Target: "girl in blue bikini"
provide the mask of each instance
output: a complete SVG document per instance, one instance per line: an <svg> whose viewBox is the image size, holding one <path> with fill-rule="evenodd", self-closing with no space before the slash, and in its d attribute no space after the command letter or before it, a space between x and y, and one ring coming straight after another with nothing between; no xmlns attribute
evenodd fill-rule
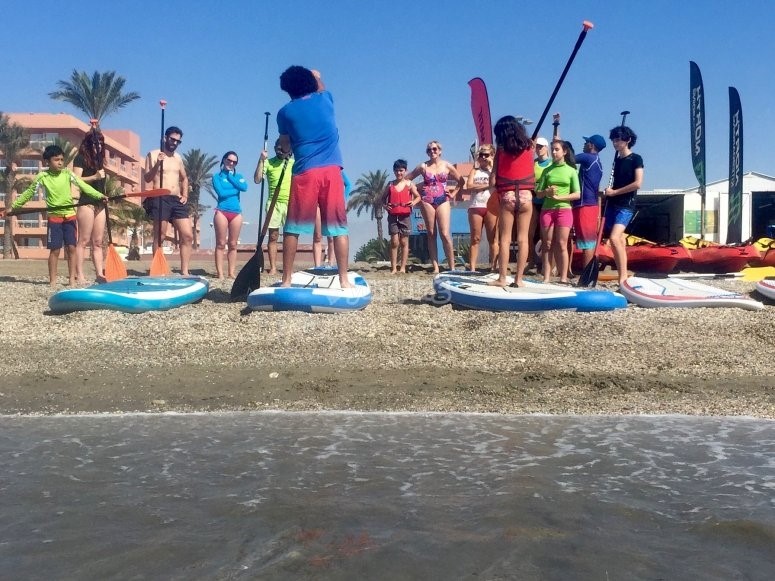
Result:
<svg viewBox="0 0 775 581"><path fill-rule="evenodd" d="M429 251L434 273L439 273L439 266L436 239L436 230L440 233L444 250L451 270L454 269L454 252L450 226L450 202L455 200L465 185L464 179L453 165L441 158L442 145L437 141L431 141L427 146L426 152L429 159L419 165L406 176L410 182L419 176L423 176L421 210L425 225ZM449 177L457 182L451 191L446 188Z"/></svg>

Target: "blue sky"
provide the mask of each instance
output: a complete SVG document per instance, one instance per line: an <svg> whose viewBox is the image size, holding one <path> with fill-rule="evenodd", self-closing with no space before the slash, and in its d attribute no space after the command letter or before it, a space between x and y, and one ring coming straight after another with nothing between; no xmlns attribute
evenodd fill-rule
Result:
<svg viewBox="0 0 775 581"><path fill-rule="evenodd" d="M412 166L423 160L426 141L439 139L450 162L465 161L474 135L468 80L479 75L488 85L493 121L506 113L539 118L586 19L594 23L551 110L562 113L561 134L580 149L582 135L606 134L620 120L619 111L631 110L628 124L639 134L635 150L644 157L646 189L696 186L689 149L689 60L699 63L705 84L708 180L726 179L728 171L728 85L738 88L744 116L745 170L775 175L775 153L770 146L775 127L773 57L775 51L773 6L767 1L643 2L555 2L544 5L543 17L534 3L496 0L482 4L454 0L426 5L411 1L299 0L288 3L287 15L263 2L248 0L185 2L88 3L77 2L4 0L4 12L21 25L3 52L6 81L0 96L0 112L40 111L78 113L67 104L53 101L47 95L74 70L114 70L143 98L102 122L105 128L130 128L141 136L143 153L158 144L160 121L159 98L168 100L166 122L184 128L183 151L196 147L219 157L231 148L240 154L239 171L251 175L263 143L263 111L271 111L270 140L276 139L275 113L288 99L279 88L279 75L288 65L299 64L320 70L335 100L346 171L353 182L364 172L389 168L396 157L406 158ZM249 224L242 233L244 243L256 237L259 187L255 185L243 199ZM374 222L351 215L352 252L376 234ZM613 159L610 145L602 154L605 165ZM205 245L211 237L207 227L203 229ZM547 123L541 133L548 136L552 127Z"/></svg>

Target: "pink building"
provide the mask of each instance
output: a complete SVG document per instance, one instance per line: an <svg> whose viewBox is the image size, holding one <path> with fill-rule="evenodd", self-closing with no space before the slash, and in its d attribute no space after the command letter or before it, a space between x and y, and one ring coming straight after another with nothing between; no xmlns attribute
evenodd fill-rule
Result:
<svg viewBox="0 0 775 581"><path fill-rule="evenodd" d="M90 125L71 115L60 113L7 113L10 122L18 124L27 130L30 140L30 146L16 162L18 166L17 175L33 177L44 169L42 163L42 150L57 138L68 141L77 147L90 129ZM142 189L143 159L140 153L140 140L138 135L128 130L103 130L106 148L105 163L106 173L118 181L125 192L136 192ZM13 221L14 240L21 258L44 258L48 256L46 248L47 218L45 212L32 212L8 218ZM31 208L45 207L45 202L41 199L34 198L27 205ZM113 240L118 244L126 244L121 232L116 232ZM0 151L0 170L4 170L8 162ZM5 224L0 219L0 245ZM4 203L7 192L0 192L0 203ZM15 199L18 192L10 192Z"/></svg>

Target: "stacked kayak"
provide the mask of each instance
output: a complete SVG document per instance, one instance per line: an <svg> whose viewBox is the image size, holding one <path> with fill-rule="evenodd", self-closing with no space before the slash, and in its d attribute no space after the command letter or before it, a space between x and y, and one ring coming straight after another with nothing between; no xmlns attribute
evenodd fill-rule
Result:
<svg viewBox="0 0 775 581"><path fill-rule="evenodd" d="M725 290L688 279L671 277L657 278L647 278L635 276L627 279L624 284L620 285L620 292L631 302L639 306L652 308L665 307L693 308L698 307L734 307L749 310L758 310L765 308L763 304L743 294Z"/></svg>
<svg viewBox="0 0 775 581"><path fill-rule="evenodd" d="M761 238L756 241L753 244L759 254L758 258L751 261L751 266L771 266L775 267L775 239L769 238Z"/></svg>
<svg viewBox="0 0 775 581"><path fill-rule="evenodd" d="M169 276L149 277L130 277L115 281L98 284L89 287L65 289L54 293L49 300L49 309L56 314L87 310L112 310L133 313L171 309L202 300L209 290L209 282L205 278L197 276Z"/></svg>
<svg viewBox="0 0 775 581"><path fill-rule="evenodd" d="M622 295L608 290L591 290L559 285L547 284L524 280L525 287L502 287L489 284L498 278L497 274L483 275L467 272L449 271L436 276L433 282L437 300L442 300L457 306L479 310L536 312L551 310L567 310L583 312L606 311L627 307L627 301Z"/></svg>
<svg viewBox="0 0 775 581"><path fill-rule="evenodd" d="M347 312L364 309L371 301L372 297L371 289L363 277L354 272L348 272L348 279L353 288L341 288L337 269L312 269L297 272L292 275L290 287L282 287L277 284L256 289L247 296L247 304L252 310L265 311L298 311L320 313L334 313Z"/></svg>
<svg viewBox="0 0 775 581"><path fill-rule="evenodd" d="M770 278L762 280L756 283L756 290L768 299L775 300L775 278Z"/></svg>
<svg viewBox="0 0 775 581"><path fill-rule="evenodd" d="M632 245L628 245L626 250L627 254L628 269L637 272L669 273L685 266L691 260L688 250L679 244L660 244L644 241Z"/></svg>
<svg viewBox="0 0 775 581"><path fill-rule="evenodd" d="M691 260L689 269L696 272L726 273L739 271L749 264L762 259L759 250L752 244L744 244L722 245L693 237L685 237L680 242L687 250Z"/></svg>

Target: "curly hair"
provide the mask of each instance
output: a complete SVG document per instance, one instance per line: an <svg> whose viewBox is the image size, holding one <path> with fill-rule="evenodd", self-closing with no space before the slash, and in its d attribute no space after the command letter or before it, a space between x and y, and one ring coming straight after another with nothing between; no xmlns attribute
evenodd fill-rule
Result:
<svg viewBox="0 0 775 581"><path fill-rule="evenodd" d="M95 129L88 132L82 141L79 147L79 153L83 159L84 167L96 171L103 168L104 160L104 137L101 131Z"/></svg>
<svg viewBox="0 0 775 581"><path fill-rule="evenodd" d="M626 126L620 125L610 130L609 137L610 140L617 139L628 142L628 147L633 147L637 140L637 136L634 131L630 128Z"/></svg>
<svg viewBox="0 0 775 581"><path fill-rule="evenodd" d="M318 82L311 70L304 67L295 65L287 68L280 76L280 88L287 93L293 99L299 98L317 91L318 87Z"/></svg>
<svg viewBox="0 0 775 581"><path fill-rule="evenodd" d="M523 125L513 116L508 115L500 118L497 122L494 128L495 139L497 146L512 155L517 155L526 150L532 148L532 144L527 134Z"/></svg>

